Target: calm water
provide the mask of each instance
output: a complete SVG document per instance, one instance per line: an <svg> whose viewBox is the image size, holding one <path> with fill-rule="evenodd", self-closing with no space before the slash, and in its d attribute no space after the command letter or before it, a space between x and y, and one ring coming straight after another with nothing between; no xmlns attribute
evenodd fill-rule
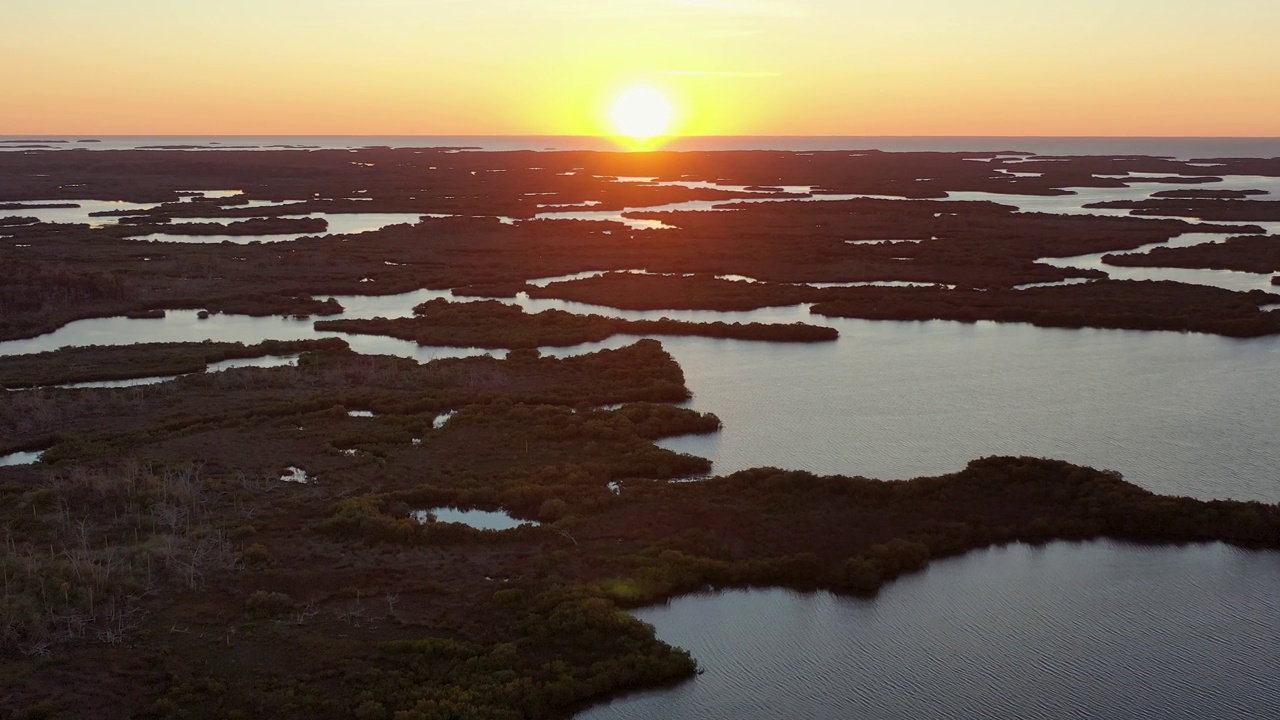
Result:
<svg viewBox="0 0 1280 720"><path fill-rule="evenodd" d="M1280 138L1006 137L898 137L876 136L831 137L790 136L679 137L666 146L675 150L789 150L793 151L854 150L973 152L1023 151L1047 155L1102 155L1135 154L1175 157L1183 159L1233 157L1280 157ZM62 140L48 147L56 149L130 149L161 146L195 145L213 149L349 149L378 146L401 147L468 147L494 151L521 150L617 150L621 148L608 138L561 136L96 136L0 136L0 140ZM78 143L78 139L99 139L99 143Z"/></svg>
<svg viewBox="0 0 1280 720"><path fill-rule="evenodd" d="M0 467L7 466L26 465L33 464L39 461L43 452L16 452L4 455L0 455Z"/></svg>
<svg viewBox="0 0 1280 720"><path fill-rule="evenodd" d="M716 413L725 424L720 434L663 440L662 446L710 458L718 475L751 467L768 466L887 479L944 473L961 469L972 458L993 454L1046 456L1123 472L1129 480L1159 493L1280 502L1280 443L1274 442L1280 416L1280 338L1237 340L1194 334L1093 330L1056 330L995 323L887 323L851 320L825 322L841 331L840 341L811 346L670 338L662 341L683 367L696 410Z"/></svg>
<svg viewBox="0 0 1280 720"><path fill-rule="evenodd" d="M526 525L538 525L539 523L531 521L515 518L504 511L466 510L450 507L442 507L426 510L416 510L411 515L420 523L427 524L433 516L436 522L457 523L466 525L476 529L500 531L513 529Z"/></svg>
<svg viewBox="0 0 1280 720"><path fill-rule="evenodd" d="M1010 720L1070 720L1275 719L1280 707L1280 554L1243 552L1220 545L1158 550L1100 542L998 548L931 565L924 573L897 581L871 601L775 590L692 596L634 613L657 628L658 637L691 651L706 673L674 689L630 697L580 714L577 720L773 720Z"/></svg>

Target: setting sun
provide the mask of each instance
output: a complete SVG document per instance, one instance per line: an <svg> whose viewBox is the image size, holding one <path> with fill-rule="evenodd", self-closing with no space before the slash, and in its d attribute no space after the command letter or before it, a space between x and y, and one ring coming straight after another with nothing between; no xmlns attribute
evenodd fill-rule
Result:
<svg viewBox="0 0 1280 720"><path fill-rule="evenodd" d="M651 87L636 87L627 90L618 96L612 106L610 113L613 130L620 136L636 141L645 141L667 134L672 123L674 112L672 104L666 95Z"/></svg>

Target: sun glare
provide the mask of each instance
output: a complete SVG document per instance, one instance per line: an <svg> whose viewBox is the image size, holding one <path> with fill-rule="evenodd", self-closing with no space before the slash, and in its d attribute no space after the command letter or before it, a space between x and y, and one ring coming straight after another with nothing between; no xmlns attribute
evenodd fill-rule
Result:
<svg viewBox="0 0 1280 720"><path fill-rule="evenodd" d="M668 133L674 117L674 109L671 103L663 93L651 87L634 87L620 94L614 102L610 114L613 129L618 135L636 142L644 142L664 135Z"/></svg>

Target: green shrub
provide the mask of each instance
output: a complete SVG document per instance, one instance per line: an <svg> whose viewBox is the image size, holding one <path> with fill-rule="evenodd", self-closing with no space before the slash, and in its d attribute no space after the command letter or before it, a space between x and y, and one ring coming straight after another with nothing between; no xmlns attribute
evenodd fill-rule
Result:
<svg viewBox="0 0 1280 720"><path fill-rule="evenodd" d="M247 565L262 569L270 567L274 565L276 561L274 555L263 545L258 542L246 548L241 554L240 559Z"/></svg>
<svg viewBox="0 0 1280 720"><path fill-rule="evenodd" d="M291 611L295 605L294 601L289 595L284 593L259 590L249 596L245 604L246 609L250 614L260 617L273 617Z"/></svg>

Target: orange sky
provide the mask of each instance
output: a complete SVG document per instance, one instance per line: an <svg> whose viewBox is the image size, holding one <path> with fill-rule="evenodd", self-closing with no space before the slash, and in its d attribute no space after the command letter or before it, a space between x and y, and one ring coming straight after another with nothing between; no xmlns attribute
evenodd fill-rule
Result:
<svg viewBox="0 0 1280 720"><path fill-rule="evenodd" d="M679 134L862 135L1280 135L1280 56L1273 37L1280 24L1278 0L809 0L255 0L102 2L98 0L46 0L7 4L1 23L0 134L605 134L611 98L636 83L660 88L673 99Z"/></svg>

